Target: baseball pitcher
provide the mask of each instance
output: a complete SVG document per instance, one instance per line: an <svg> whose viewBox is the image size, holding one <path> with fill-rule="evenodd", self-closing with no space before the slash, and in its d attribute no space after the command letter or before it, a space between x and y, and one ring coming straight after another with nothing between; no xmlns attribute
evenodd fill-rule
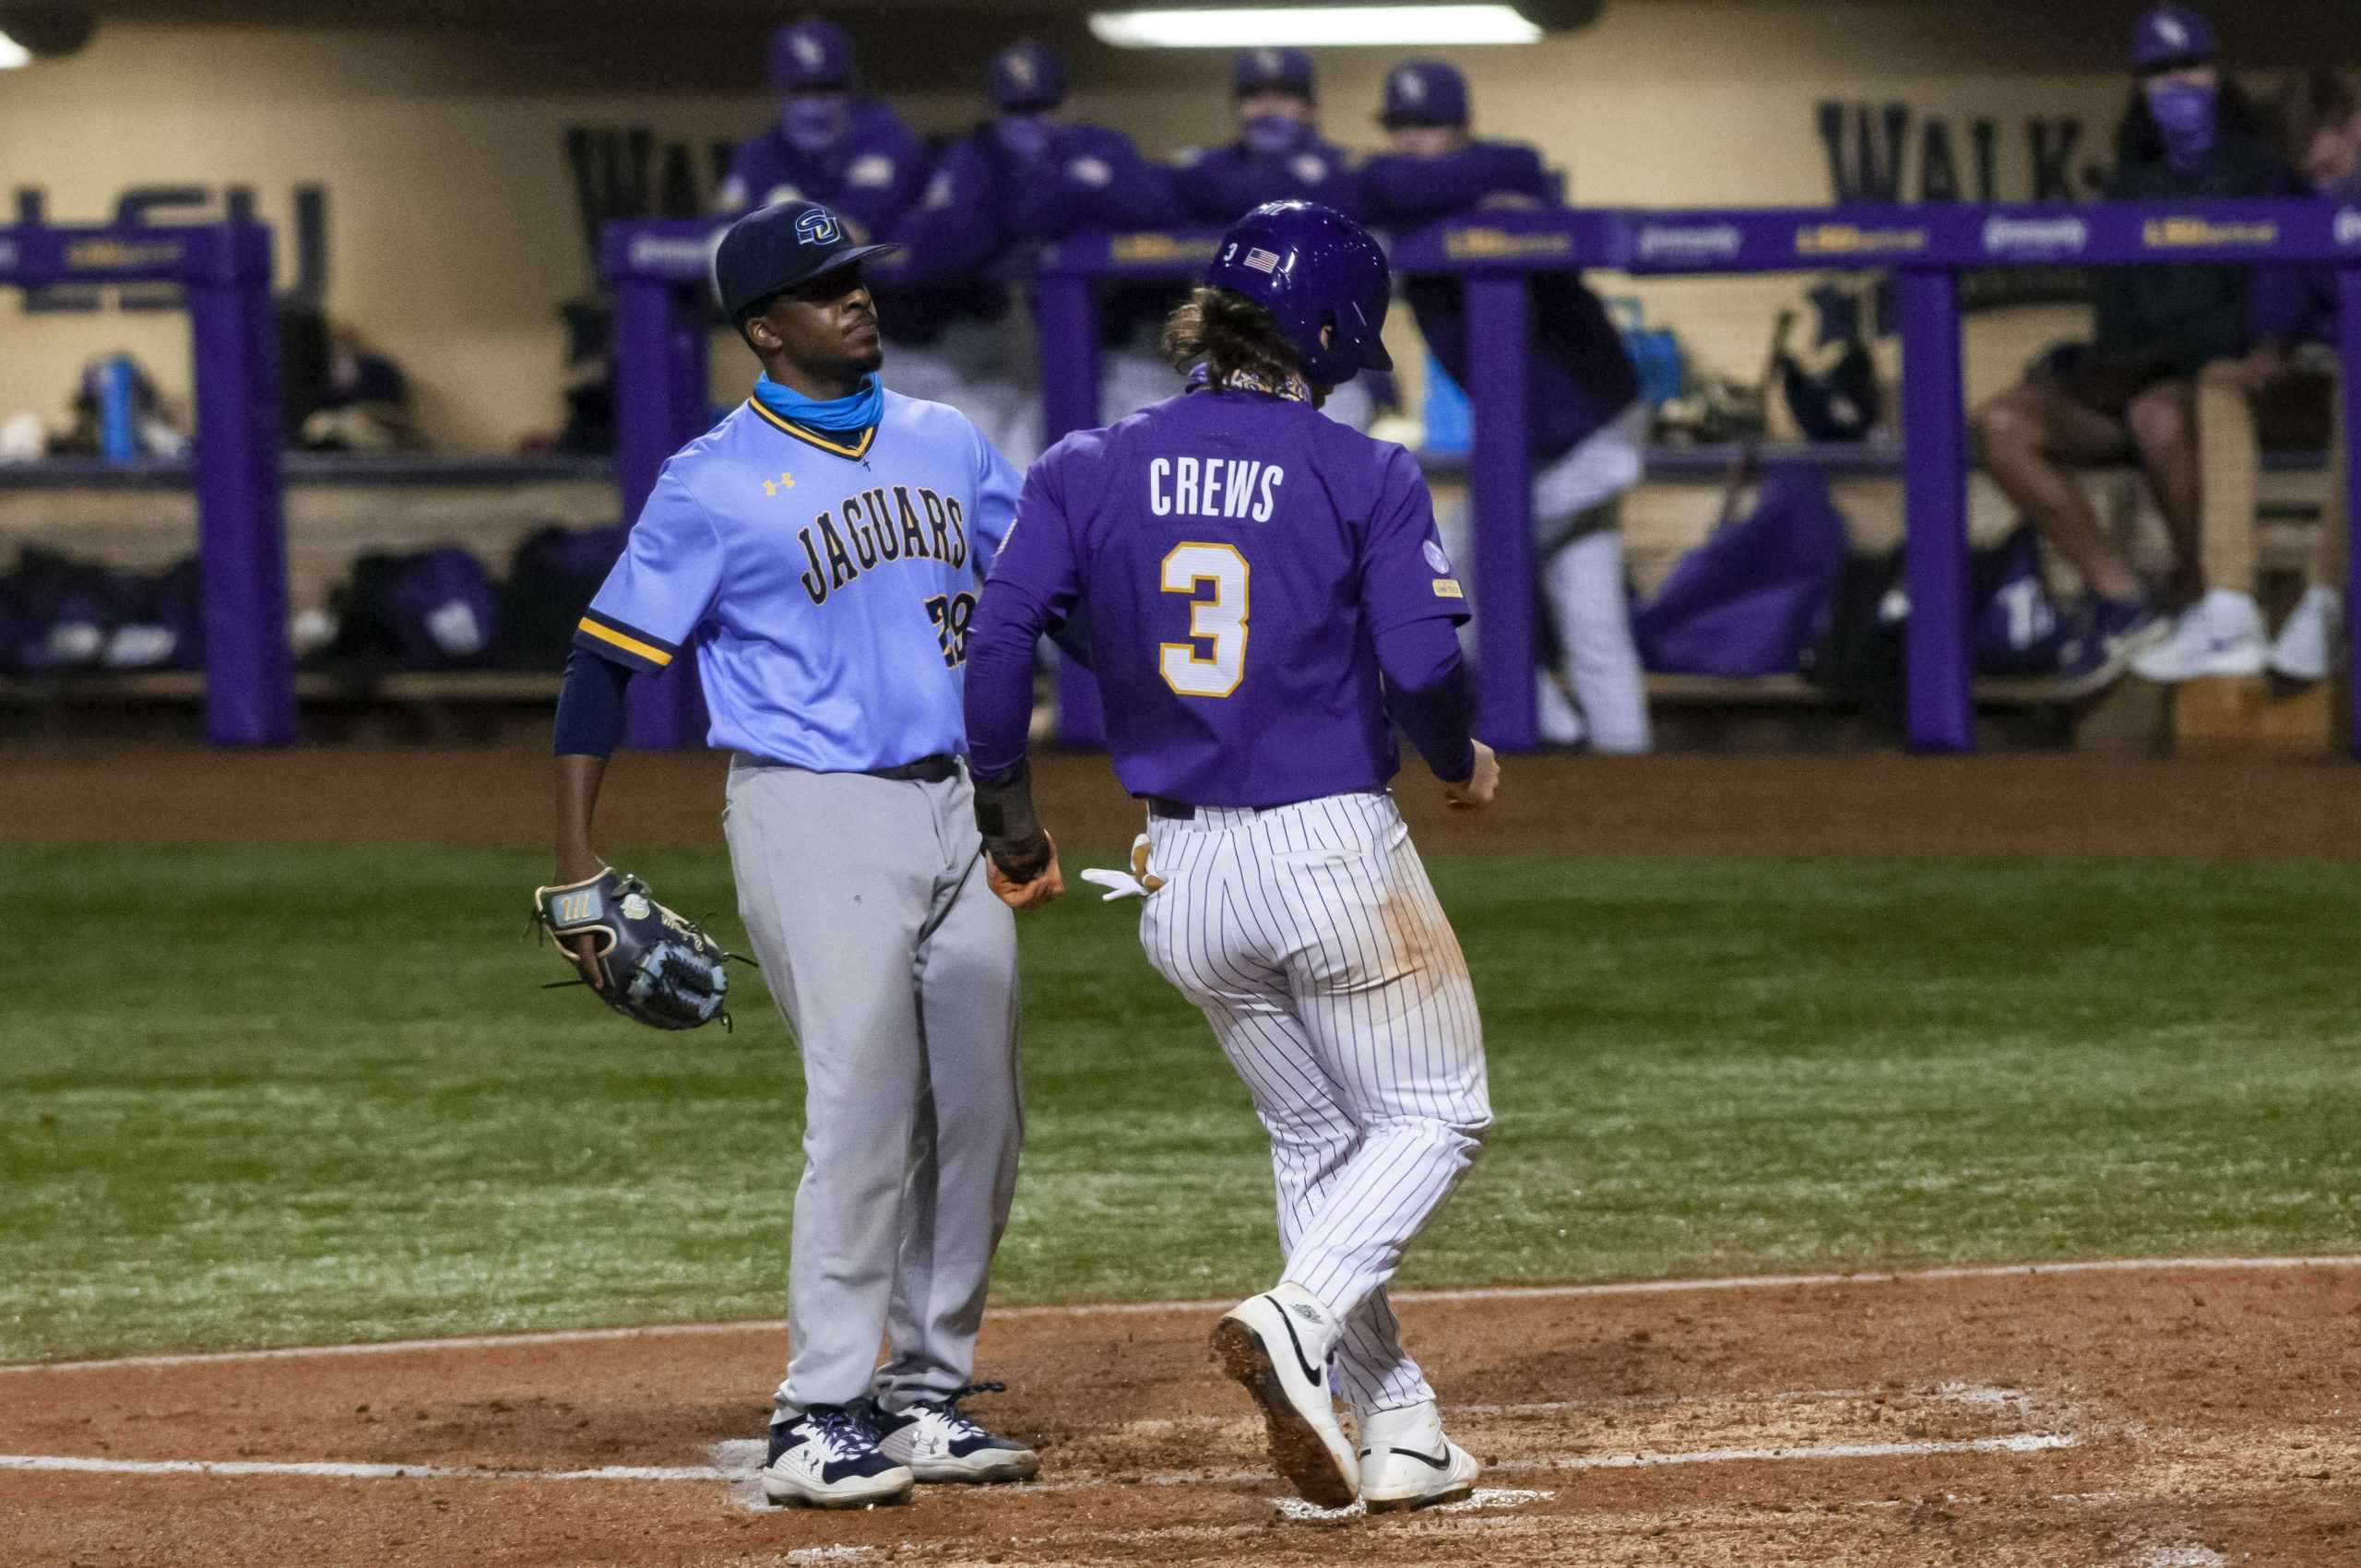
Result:
<svg viewBox="0 0 2361 1568"><path fill-rule="evenodd" d="M1038 1457L964 1415L991 1261L1010 1211L1021 1134L1013 917L988 887L962 752L961 676L977 587L1009 529L1018 477L961 413L882 389L879 327L860 264L885 247L858 244L831 208L790 200L739 219L715 253L715 291L764 370L749 400L670 459L575 636L557 714L558 887L599 887L613 875L591 846L594 801L621 730L625 676L661 669L694 647L716 747L731 752L724 821L742 918L806 1068L805 1168L794 1201L789 1283L792 1360L777 1393L763 1485L772 1502L847 1507L908 1500L914 1482L1029 1479ZM587 938L568 946L594 984L604 978Z"/></svg>

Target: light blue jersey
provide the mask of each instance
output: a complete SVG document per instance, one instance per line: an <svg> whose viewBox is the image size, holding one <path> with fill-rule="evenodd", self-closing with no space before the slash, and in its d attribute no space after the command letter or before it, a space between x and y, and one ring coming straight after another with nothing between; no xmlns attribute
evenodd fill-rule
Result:
<svg viewBox="0 0 2361 1568"><path fill-rule="evenodd" d="M575 636L575 645L639 671L659 671L694 640L710 724L707 744L818 772L865 771L965 751L962 711L966 633L977 589L1011 526L1021 477L961 412L886 391L876 426L841 440L790 423L751 400L667 461L615 566L593 600Z"/></svg>

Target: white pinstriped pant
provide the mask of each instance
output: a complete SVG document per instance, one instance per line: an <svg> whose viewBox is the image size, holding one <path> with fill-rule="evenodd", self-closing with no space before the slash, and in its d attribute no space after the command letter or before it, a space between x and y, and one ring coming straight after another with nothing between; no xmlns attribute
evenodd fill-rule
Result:
<svg viewBox="0 0 2361 1568"><path fill-rule="evenodd" d="M1490 1119L1481 1028L1466 963L1391 796L1350 793L1263 811L1200 810L1192 821L1150 817L1150 868L1166 885L1144 901L1141 936L1150 964L1204 1013L1228 1057L1247 1086L1272 1142L1284 1279L1310 1289L1344 1321L1336 1384L1360 1414L1422 1403L1435 1396L1403 1347L1385 1289L1407 1245L1435 1215L1471 1164Z"/></svg>

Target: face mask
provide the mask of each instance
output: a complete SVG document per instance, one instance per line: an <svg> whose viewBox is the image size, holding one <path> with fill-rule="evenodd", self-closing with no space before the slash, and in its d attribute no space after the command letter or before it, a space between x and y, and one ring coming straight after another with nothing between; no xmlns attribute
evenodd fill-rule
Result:
<svg viewBox="0 0 2361 1568"><path fill-rule="evenodd" d="M842 138L848 120L848 107L842 99L833 97L807 96L787 101L780 114L780 126L789 144L798 151L811 156L826 152Z"/></svg>
<svg viewBox="0 0 2361 1568"><path fill-rule="evenodd" d="M1242 123L1240 138L1252 151L1264 156L1281 156L1299 150L1311 139L1312 128L1309 123L1286 114L1263 114L1250 117Z"/></svg>
<svg viewBox="0 0 2361 1568"><path fill-rule="evenodd" d="M2204 159L2216 143L2217 90L2213 87L2180 81L2159 81L2146 89L2146 101L2164 143L2169 165L2184 173Z"/></svg>
<svg viewBox="0 0 2361 1568"><path fill-rule="evenodd" d="M1048 155L1051 142L1051 128L1048 122L1036 115L1012 113L1003 115L993 123L993 132L998 144L1011 155L1024 161L1038 161Z"/></svg>

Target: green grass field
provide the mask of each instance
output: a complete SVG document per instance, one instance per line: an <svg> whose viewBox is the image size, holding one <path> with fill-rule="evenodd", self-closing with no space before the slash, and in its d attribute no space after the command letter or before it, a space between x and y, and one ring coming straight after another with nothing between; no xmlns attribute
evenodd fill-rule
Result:
<svg viewBox="0 0 2361 1568"><path fill-rule="evenodd" d="M2093 1255L2361 1250L2361 1026L2352 980L2361 882L2330 866L1550 861L1449 861L1435 871L1478 979L1500 1125L1486 1158L1405 1270L1406 1284L1488 1283ZM0 1057L0 1360L771 1314L783 1307L786 1206L800 1160L800 1084L786 1033L754 981L740 998L738 1032L661 1038L612 1017L582 993L534 989L564 971L522 933L540 856L469 850L0 850L11 916ZM1030 1144L997 1300L1233 1296L1267 1278L1275 1257L1264 1148L1245 1097L1200 1021L1139 960L1133 913L1076 897L1025 924ZM671 902L738 935L722 859L683 853L634 860Z"/></svg>

